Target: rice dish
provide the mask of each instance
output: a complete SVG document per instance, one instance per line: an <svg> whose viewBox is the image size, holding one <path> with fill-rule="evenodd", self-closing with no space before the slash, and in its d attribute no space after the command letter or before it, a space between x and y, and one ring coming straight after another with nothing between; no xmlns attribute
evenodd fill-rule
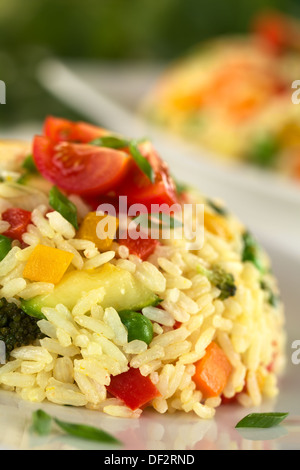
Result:
<svg viewBox="0 0 300 470"><path fill-rule="evenodd" d="M283 306L267 254L245 227L220 201L209 199L191 188L173 185L166 167L149 142L128 143L108 131L86 124L79 125L65 120L50 117L46 122L42 136L35 137L31 150L33 157L28 155L28 147L20 144L17 151L3 152L0 163L2 179L0 186L0 339L10 345L6 362L0 369L0 388L15 392L25 400L37 403L47 400L56 404L84 407L119 417L138 418L146 406L162 413L178 411L192 412L204 419L212 419L218 406L229 401L236 401L244 406L259 406L263 399L276 396L278 392L277 378L283 369L285 336ZM116 228L102 239L90 230L95 228L96 207L104 201L116 206L116 196L127 194L130 204L139 199L147 208L150 202L176 202L181 207L201 205L204 217L189 216L203 229L203 237L198 244L188 237L176 238L176 213L171 219L171 237L164 238L159 224L159 237L128 241L120 238L121 212L106 216L118 221ZM16 323L21 313L32 320L35 337L21 345L16 333L13 343L8 340L8 310ZM82 189L89 176L89 190L96 184L92 174L85 173L91 153L93 160L104 166L106 180L92 192ZM81 182L77 187L75 176L72 182L74 191L67 190L70 180L70 164L76 152L77 166L81 165L80 155L84 153L86 167L81 168ZM111 176L115 190L107 187L106 158L121 170L122 178ZM136 180L131 174L149 177L147 161L156 175L130 192ZM61 169L57 162L67 162L68 176L60 180L56 178ZM105 217L98 214L97 224ZM133 161L132 154L140 158Z"/></svg>

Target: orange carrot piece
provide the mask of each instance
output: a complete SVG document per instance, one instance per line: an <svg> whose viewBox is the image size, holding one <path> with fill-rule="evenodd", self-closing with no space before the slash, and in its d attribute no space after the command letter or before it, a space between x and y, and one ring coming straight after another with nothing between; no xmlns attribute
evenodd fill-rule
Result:
<svg viewBox="0 0 300 470"><path fill-rule="evenodd" d="M205 356L196 363L196 371L193 380L195 382L196 386L202 393L204 398L216 397L221 394L226 386L230 375L232 371L232 367L224 352L215 342L211 342L211 344L207 347Z"/></svg>
<svg viewBox="0 0 300 470"><path fill-rule="evenodd" d="M68 268L74 256L72 253L58 249L42 245L37 245L29 257L24 269L23 274L24 277L32 281L37 281L51 283L55 284L59 283L64 274Z"/></svg>

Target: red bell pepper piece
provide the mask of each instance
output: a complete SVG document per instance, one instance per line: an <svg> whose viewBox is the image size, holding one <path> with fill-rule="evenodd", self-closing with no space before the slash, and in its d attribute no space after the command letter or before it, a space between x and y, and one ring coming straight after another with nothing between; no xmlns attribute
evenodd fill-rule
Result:
<svg viewBox="0 0 300 470"><path fill-rule="evenodd" d="M140 373L139 369L134 368L130 368L127 372L111 377L111 382L107 389L109 393L123 401L128 408L135 410L145 405L153 399L160 396L159 391L151 381L149 377L145 377Z"/></svg>
<svg viewBox="0 0 300 470"><path fill-rule="evenodd" d="M31 221L31 212L18 208L8 208L2 215L2 220L6 221L10 224L10 228L2 234L10 238L18 240L22 243L22 235L27 231L27 227Z"/></svg>
<svg viewBox="0 0 300 470"><path fill-rule="evenodd" d="M140 238L136 239L136 240L129 237L129 236L125 239L119 240L119 244L126 246L129 250L130 254L136 255L144 261L154 252L159 242L155 239L148 238L144 239Z"/></svg>
<svg viewBox="0 0 300 470"><path fill-rule="evenodd" d="M182 323L183 322L175 321L174 326L173 324L173 329L177 329L181 327Z"/></svg>

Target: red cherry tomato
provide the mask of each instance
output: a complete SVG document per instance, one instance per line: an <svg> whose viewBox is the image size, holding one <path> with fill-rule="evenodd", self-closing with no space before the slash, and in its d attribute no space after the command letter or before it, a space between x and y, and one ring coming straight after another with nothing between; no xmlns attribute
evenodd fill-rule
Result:
<svg viewBox="0 0 300 470"><path fill-rule="evenodd" d="M143 406L156 397L161 396L155 385L151 381L149 377L145 377L140 373L139 369L131 368L126 372L115 376L111 376L111 382L107 389L112 395L122 400L130 409L134 410Z"/></svg>
<svg viewBox="0 0 300 470"><path fill-rule="evenodd" d="M57 143L65 141L83 143L88 143L95 139L107 134L108 132L101 128L88 123L80 122L73 122L66 119L58 118L52 116L48 116L44 122L43 131L44 135L54 142Z"/></svg>
<svg viewBox="0 0 300 470"><path fill-rule="evenodd" d="M10 238L18 240L22 243L22 235L27 231L27 227L31 221L31 212L18 208L8 208L2 215L2 219L6 221L10 224L10 228L2 234Z"/></svg>
<svg viewBox="0 0 300 470"><path fill-rule="evenodd" d="M128 207L136 203L143 204L150 213L153 204L170 206L177 202L177 197L175 185L169 174L168 167L160 158L149 141L139 145L140 151L149 162L154 171L155 179L152 183L130 156L128 149L118 150L85 145L97 138L109 134L105 129L81 122L75 122L50 116L45 119L44 128L45 137L35 137L33 155L39 170L45 178L53 182L66 191L88 196L93 196L93 205L97 204L97 198L102 196L106 193L113 191L115 196L127 196Z"/></svg>
<svg viewBox="0 0 300 470"><path fill-rule="evenodd" d="M279 54L283 52L285 48L289 47L291 40L292 42L293 29L287 17L276 12L265 12L260 15L255 19L253 27L254 31L271 53Z"/></svg>
<svg viewBox="0 0 300 470"><path fill-rule="evenodd" d="M119 200L116 196L112 196L102 195L98 196L93 195L91 196L84 196L83 199L93 211L97 211L100 205L107 205L111 206L112 210L113 211L108 213L113 216L118 216L119 212Z"/></svg>
<svg viewBox="0 0 300 470"><path fill-rule="evenodd" d="M135 203L144 204L150 213L152 204L167 204L169 207L178 202L177 198L176 189L173 179L170 177L167 164L161 159L153 147L151 143L147 142L139 147L141 153L149 162L155 174L155 180L153 184L144 173L140 169L137 165L134 160L131 160L130 168L127 177L117 189L117 193L120 195L126 195L128 199L128 206L135 204Z"/></svg>
<svg viewBox="0 0 300 470"><path fill-rule="evenodd" d="M115 188L125 176L128 168L129 158L125 152L86 144L78 144L67 142L62 142L55 145L48 137L36 136L33 143L33 156L37 167L40 173L46 178L68 193L81 194L104 194Z"/></svg>

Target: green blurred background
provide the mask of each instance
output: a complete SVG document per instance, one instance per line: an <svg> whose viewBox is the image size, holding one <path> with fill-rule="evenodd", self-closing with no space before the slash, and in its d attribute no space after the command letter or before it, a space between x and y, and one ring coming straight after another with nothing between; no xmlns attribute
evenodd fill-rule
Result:
<svg viewBox="0 0 300 470"><path fill-rule="evenodd" d="M5 81L7 88L7 104L0 107L0 128L31 120L40 121L47 114L63 115L70 118L80 118L43 90L38 83L35 76L36 66L44 57L51 56L92 60L106 60L167 61L182 54L201 40L226 33L238 33L247 31L253 18L259 11L272 8L277 9L296 16L300 16L300 0L128 0L0 0L0 79Z"/></svg>

